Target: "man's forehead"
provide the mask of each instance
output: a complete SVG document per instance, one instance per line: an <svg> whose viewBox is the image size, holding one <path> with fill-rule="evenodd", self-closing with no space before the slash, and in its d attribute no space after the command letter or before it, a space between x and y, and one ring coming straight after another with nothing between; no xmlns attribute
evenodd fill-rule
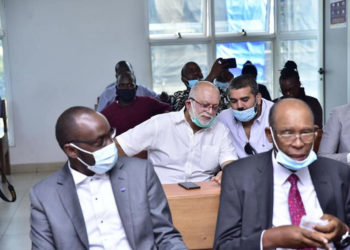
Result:
<svg viewBox="0 0 350 250"><path fill-rule="evenodd" d="M253 96L250 85L245 87L237 89L230 89L230 93L231 97L234 97L238 99L241 98L249 96Z"/></svg>
<svg viewBox="0 0 350 250"><path fill-rule="evenodd" d="M290 100L292 101L287 101L279 104L276 108L274 116L275 124L277 126L287 126L291 127L303 124L308 126L313 127L313 121L312 117L313 117L311 110L305 104L298 101Z"/></svg>

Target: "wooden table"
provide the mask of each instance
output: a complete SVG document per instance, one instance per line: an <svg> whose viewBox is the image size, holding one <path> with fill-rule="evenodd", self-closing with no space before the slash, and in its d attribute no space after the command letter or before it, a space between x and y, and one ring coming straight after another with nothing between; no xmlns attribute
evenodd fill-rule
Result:
<svg viewBox="0 0 350 250"><path fill-rule="evenodd" d="M220 186L213 182L200 182L196 183L202 187L199 189L187 190L181 187L177 184L163 184L163 187L168 200L173 220L175 226L180 232L188 248L193 249L212 249L213 245L218 210L219 204Z"/></svg>

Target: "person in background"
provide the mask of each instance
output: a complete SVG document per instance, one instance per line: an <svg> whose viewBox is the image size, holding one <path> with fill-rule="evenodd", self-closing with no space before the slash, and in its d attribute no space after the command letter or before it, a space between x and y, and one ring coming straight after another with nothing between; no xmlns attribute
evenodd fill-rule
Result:
<svg viewBox="0 0 350 250"><path fill-rule="evenodd" d="M182 109L185 105L186 100L188 99L189 93L191 89L198 81L203 80L203 75L201 70L197 63L193 62L187 62L183 67L181 71L181 79L187 89L178 91L173 94L169 99L174 111L178 111ZM228 83L234 76L228 71L227 62L221 58L218 58L214 63L209 74L204 80L214 83L218 88L220 92L220 100L218 113L222 110L227 108L226 90L227 90ZM218 80L227 81L223 83Z"/></svg>
<svg viewBox="0 0 350 250"><path fill-rule="evenodd" d="M72 249L76 250L91 249L121 249L125 250L138 249L187 249L180 234L173 226L170 211L166 197L152 165L148 161L135 158L119 158L117 148L113 140L115 136L115 130L111 128L104 116L90 108L82 107L71 107L62 113L56 122L56 137L59 145L69 159L62 168L52 175L42 180L33 187L30 192L31 206L31 228L30 235L33 250L53 249L62 250Z"/></svg>
<svg viewBox="0 0 350 250"><path fill-rule="evenodd" d="M115 101L109 105L101 112L107 119L111 127L116 128L117 135L121 134L131 128L132 128L155 115L171 111L171 107L167 104L159 101L153 98L144 96L136 96L138 86L136 84L134 75L130 72L124 72L119 74L117 78L117 83L115 88L117 96Z"/></svg>
<svg viewBox="0 0 350 250"><path fill-rule="evenodd" d="M188 98L185 103L186 107L181 110L158 115L154 116L148 120L120 135L116 139L120 155L134 156L144 150L148 150L148 158L155 167L155 170L162 184L185 182L197 182L213 180L220 183L221 179L221 173L220 169L230 162L237 159L237 156L229 135L229 131L224 124L216 121L216 116L219 105L220 96L217 87L211 83L206 81L200 81L191 88Z"/></svg>
<svg viewBox="0 0 350 250"><path fill-rule="evenodd" d="M255 65L250 62L252 61L247 60L243 65L242 71L242 75L244 75L249 74L253 76L256 81L257 77L257 69ZM268 90L265 85L261 84L258 84L258 88L260 93L261 93L263 99L264 98L266 100L271 101L271 98Z"/></svg>
<svg viewBox="0 0 350 250"><path fill-rule="evenodd" d="M350 104L347 104L334 108L331 113L330 116L325 125L320 145L318 152L318 155L331 158L342 162L350 165Z"/></svg>
<svg viewBox="0 0 350 250"><path fill-rule="evenodd" d="M116 82L114 82L106 87L106 88L103 92L98 99L97 111L101 111L116 100L116 98L117 94L115 90ZM167 93L164 92L159 95L157 94L152 90L143 85L138 85L138 87L136 93L137 96L145 96L152 97L165 102L167 101L168 97ZM118 75L124 72L131 72L134 76L134 71L130 62L126 61L119 61L115 66L115 75L117 79ZM136 78L134 77L135 78L135 82L136 82Z"/></svg>
<svg viewBox="0 0 350 250"><path fill-rule="evenodd" d="M231 137L239 159L242 158L270 150L272 147L272 143L270 143L264 132L266 127L268 126L268 116L273 103L261 97L261 93L259 93L257 84L254 77L250 74L244 75L234 78L229 87L228 96L230 102L231 108L222 111L218 116L218 120L225 124L230 130Z"/></svg>
<svg viewBox="0 0 350 250"><path fill-rule="evenodd" d="M293 61L287 61L284 66L281 72L279 80L281 91L283 96L272 101L276 102L284 98L295 98L300 99L307 103L310 107L313 113L315 119L315 123L321 130L323 126L323 111L321 106L319 102L316 98L306 95L304 89L301 85L296 63Z"/></svg>
<svg viewBox="0 0 350 250"><path fill-rule="evenodd" d="M223 171L219 210L215 238L214 249L277 249L286 248L301 249L305 248L342 249L350 244L349 226L350 222L350 169L346 164L327 158L317 157L312 148L314 143L317 126L315 126L312 112L306 103L297 99L284 99L277 103L271 108L269 118L270 127L265 130L267 136L273 145L273 150L247 158L241 159L226 166Z"/></svg>

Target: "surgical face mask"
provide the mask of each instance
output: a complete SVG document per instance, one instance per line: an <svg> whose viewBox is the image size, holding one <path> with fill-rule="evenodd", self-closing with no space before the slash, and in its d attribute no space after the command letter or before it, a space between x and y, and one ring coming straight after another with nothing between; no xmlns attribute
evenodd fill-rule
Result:
<svg viewBox="0 0 350 250"><path fill-rule="evenodd" d="M291 158L279 149L279 148L275 140L272 128L270 126L270 130L274 144L276 147L278 151L276 155L276 161L285 167L293 171L297 171L304 168L309 166L311 164L316 160L317 160L317 156L315 152L313 150L313 145L308 156L304 160L300 161L295 160Z"/></svg>
<svg viewBox="0 0 350 250"><path fill-rule="evenodd" d="M118 159L118 151L116 145L112 141L112 143L94 152L90 152L83 149L79 147L72 143L70 143L70 145L83 152L87 154L88 154L92 155L95 161L95 165L91 166L86 163L80 158L76 158L90 170L97 174L103 174L107 172L114 167Z"/></svg>
<svg viewBox="0 0 350 250"><path fill-rule="evenodd" d="M214 84L220 89L224 91L227 91L228 85L230 85L226 82L222 82L215 79Z"/></svg>
<svg viewBox="0 0 350 250"><path fill-rule="evenodd" d="M192 122L199 127L203 128L207 128L211 126L214 122L216 118L215 116L208 122L206 124L203 122L201 122L200 117L196 112L194 109L193 103L191 100L191 110L189 110L189 112Z"/></svg>
<svg viewBox="0 0 350 250"><path fill-rule="evenodd" d="M234 117L238 120L242 122L246 122L250 121L256 116L257 112L257 109L255 104L254 106L248 109L240 111L238 110L232 109Z"/></svg>
<svg viewBox="0 0 350 250"><path fill-rule="evenodd" d="M191 88L200 80L196 79L192 79L194 80L188 80L189 88Z"/></svg>
<svg viewBox="0 0 350 250"><path fill-rule="evenodd" d="M123 102L128 103L132 101L135 98L136 94L136 88L132 89L118 89L118 87L116 91L117 97L117 99Z"/></svg>

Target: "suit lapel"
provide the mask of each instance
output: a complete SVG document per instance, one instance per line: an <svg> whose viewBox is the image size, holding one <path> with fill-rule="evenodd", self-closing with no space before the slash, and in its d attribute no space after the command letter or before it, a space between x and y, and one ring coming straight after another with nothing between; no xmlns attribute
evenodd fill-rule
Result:
<svg viewBox="0 0 350 250"><path fill-rule="evenodd" d="M256 184L255 191L257 195L259 214L261 225L264 229L272 227L273 203L273 178L272 155L272 151L269 151L261 155L263 158L258 160L257 171L255 176Z"/></svg>
<svg viewBox="0 0 350 250"><path fill-rule="evenodd" d="M320 162L321 161L317 160L309 166L309 170L310 174L316 193L319 202L322 209L324 213L335 214L337 213L335 205L334 195L332 192L332 188L331 183L327 175L322 171L322 167Z"/></svg>
<svg viewBox="0 0 350 250"><path fill-rule="evenodd" d="M131 212L130 199L130 187L126 172L124 170L122 161L119 160L116 166L112 170L110 174L110 178L114 195L118 210L120 218L124 228L130 246L134 249L136 248L134 240L133 221Z"/></svg>
<svg viewBox="0 0 350 250"><path fill-rule="evenodd" d="M67 163L66 163L57 179L57 191L61 201L72 222L76 232L81 242L87 250L89 245L88 238L86 229L84 219L80 205L74 182Z"/></svg>

